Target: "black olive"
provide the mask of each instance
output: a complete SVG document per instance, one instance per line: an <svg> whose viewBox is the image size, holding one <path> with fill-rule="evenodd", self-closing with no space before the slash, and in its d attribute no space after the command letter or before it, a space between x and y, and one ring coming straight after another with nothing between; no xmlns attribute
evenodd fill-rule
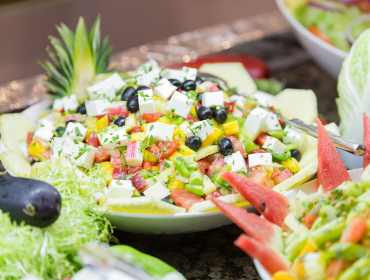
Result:
<svg viewBox="0 0 370 280"><path fill-rule="evenodd" d="M149 87L145 86L139 86L135 91L135 95L137 96L139 91L142 91L150 89Z"/></svg>
<svg viewBox="0 0 370 280"><path fill-rule="evenodd" d="M187 80L183 82L182 85L181 89L186 91L195 90L196 88L196 82L192 80Z"/></svg>
<svg viewBox="0 0 370 280"><path fill-rule="evenodd" d="M216 122L220 124L225 122L228 116L228 114L225 108L221 106L217 106L212 108L213 117L216 121Z"/></svg>
<svg viewBox="0 0 370 280"><path fill-rule="evenodd" d="M118 126L119 127L121 127L125 125L125 122L126 118L122 116L123 117L118 117L114 122L114 124Z"/></svg>
<svg viewBox="0 0 370 280"><path fill-rule="evenodd" d="M199 92L196 97L197 100L201 103L202 103L202 100L203 92Z"/></svg>
<svg viewBox="0 0 370 280"><path fill-rule="evenodd" d="M85 104L80 105L77 109L77 113L84 114L86 114L86 108Z"/></svg>
<svg viewBox="0 0 370 280"><path fill-rule="evenodd" d="M266 208L266 204L263 202L261 202L260 207L260 211L263 212L264 212Z"/></svg>
<svg viewBox="0 0 370 280"><path fill-rule="evenodd" d="M130 99L134 94L136 90L134 89L136 88L129 86L131 87L127 87L122 91L121 95L121 99L122 101L126 101Z"/></svg>
<svg viewBox="0 0 370 280"><path fill-rule="evenodd" d="M199 84L203 83L204 81L202 77L198 76L196 78L196 82Z"/></svg>
<svg viewBox="0 0 370 280"><path fill-rule="evenodd" d="M182 84L181 83L179 80L175 79L169 79L169 80L172 85L177 87L176 91L177 90L181 89Z"/></svg>
<svg viewBox="0 0 370 280"><path fill-rule="evenodd" d="M198 110L197 114L200 120L212 119L212 111L209 107L203 106L201 106Z"/></svg>
<svg viewBox="0 0 370 280"><path fill-rule="evenodd" d="M197 136L190 136L189 138L188 136L185 142L185 145L191 149L195 151L197 151L201 148L202 144L201 139Z"/></svg>
<svg viewBox="0 0 370 280"><path fill-rule="evenodd" d="M301 152L297 149L293 149L289 152L291 152L291 156L297 160L298 162L300 161L302 156Z"/></svg>
<svg viewBox="0 0 370 280"><path fill-rule="evenodd" d="M130 112L135 113L139 110L139 102L137 97L133 96L127 101L126 105L127 107L127 108Z"/></svg>
<svg viewBox="0 0 370 280"><path fill-rule="evenodd" d="M231 140L227 138L223 138L219 140L218 145L220 153L225 156L231 155L233 152L234 148L233 144Z"/></svg>
<svg viewBox="0 0 370 280"><path fill-rule="evenodd" d="M74 123L77 121L73 120L70 120L66 122L65 127L66 128L70 122Z"/></svg>
<svg viewBox="0 0 370 280"><path fill-rule="evenodd" d="M65 131L65 128L63 127L57 127L55 130L55 131L59 137L62 137Z"/></svg>

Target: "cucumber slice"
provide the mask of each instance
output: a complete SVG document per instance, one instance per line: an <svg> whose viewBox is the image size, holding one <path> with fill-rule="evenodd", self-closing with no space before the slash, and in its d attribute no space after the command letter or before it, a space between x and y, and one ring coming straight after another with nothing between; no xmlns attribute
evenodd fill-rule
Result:
<svg viewBox="0 0 370 280"><path fill-rule="evenodd" d="M203 184L203 178L202 173L198 170L199 171L195 171L191 172L189 182L189 184L194 185L198 185L202 186Z"/></svg>
<svg viewBox="0 0 370 280"><path fill-rule="evenodd" d="M213 145L201 149L197 152L194 154L185 157L183 158L194 160L192 161L197 161L215 153L217 153L219 150L217 145Z"/></svg>
<svg viewBox="0 0 370 280"><path fill-rule="evenodd" d="M193 185L189 184L185 186L185 189L199 196L203 196L204 195L203 186L197 185Z"/></svg>

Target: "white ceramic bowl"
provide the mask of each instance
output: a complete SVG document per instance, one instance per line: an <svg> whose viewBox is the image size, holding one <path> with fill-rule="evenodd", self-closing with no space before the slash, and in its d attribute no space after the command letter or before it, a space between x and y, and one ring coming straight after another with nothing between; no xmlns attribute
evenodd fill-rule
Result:
<svg viewBox="0 0 370 280"><path fill-rule="evenodd" d="M342 64L344 60L348 53L325 42L310 32L302 25L295 18L287 8L284 0L275 0L280 10L293 29L298 39L302 45L315 61L319 65L333 77L336 78L338 77Z"/></svg>

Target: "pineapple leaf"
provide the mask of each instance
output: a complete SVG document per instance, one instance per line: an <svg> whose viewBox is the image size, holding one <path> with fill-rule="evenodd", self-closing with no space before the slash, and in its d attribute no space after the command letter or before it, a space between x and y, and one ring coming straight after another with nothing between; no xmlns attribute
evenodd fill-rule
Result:
<svg viewBox="0 0 370 280"><path fill-rule="evenodd" d="M71 60L73 56L74 40L74 34L66 25L62 23L60 27L57 27L57 29L67 48L69 55L71 58Z"/></svg>
<svg viewBox="0 0 370 280"><path fill-rule="evenodd" d="M56 79L57 79L60 84L66 89L70 88L69 87L69 83L65 76L52 64L50 62L46 61L47 62L41 63L41 66L50 73Z"/></svg>

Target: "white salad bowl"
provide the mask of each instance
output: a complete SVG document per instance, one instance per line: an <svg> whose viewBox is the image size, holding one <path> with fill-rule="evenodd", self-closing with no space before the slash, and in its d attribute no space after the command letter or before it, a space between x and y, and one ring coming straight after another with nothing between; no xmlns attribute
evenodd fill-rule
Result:
<svg viewBox="0 0 370 280"><path fill-rule="evenodd" d="M307 194L311 194L315 192L316 192L316 181L318 180L313 180L308 182L293 190L282 193L286 196L292 199L294 199L300 190ZM270 275L257 260L254 260L254 262L256 269L262 280L272 280L272 278ZM350 176L353 181L360 182L361 180L361 176L363 171L362 167L358 169L349 170L349 172Z"/></svg>
<svg viewBox="0 0 370 280"><path fill-rule="evenodd" d="M291 13L287 7L284 0L275 0L281 12L293 29L295 34L302 45L319 66L329 73L332 77L337 78L341 69L342 64L344 60L348 53L340 49L325 42L313 34L304 27Z"/></svg>

